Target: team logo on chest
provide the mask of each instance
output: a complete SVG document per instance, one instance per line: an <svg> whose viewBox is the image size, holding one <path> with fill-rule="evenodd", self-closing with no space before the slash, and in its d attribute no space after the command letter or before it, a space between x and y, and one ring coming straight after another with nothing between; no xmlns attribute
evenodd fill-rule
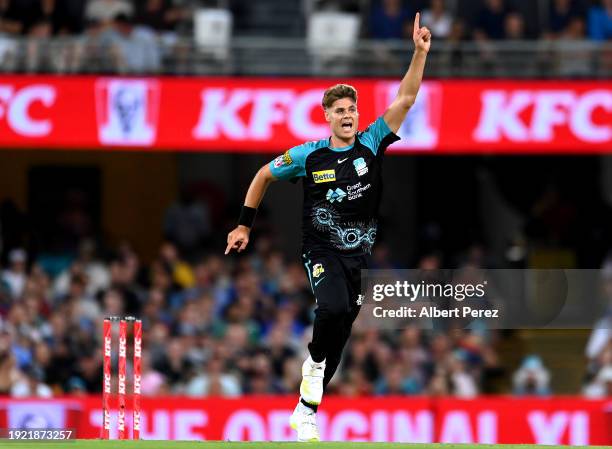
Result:
<svg viewBox="0 0 612 449"><path fill-rule="evenodd" d="M368 172L368 168L366 163L363 157L353 160L353 164L358 175L358 176L362 176Z"/></svg>
<svg viewBox="0 0 612 449"><path fill-rule="evenodd" d="M314 172L312 173L314 182L317 183L333 182L336 181L336 177L335 170L331 169L332 170L325 170Z"/></svg>

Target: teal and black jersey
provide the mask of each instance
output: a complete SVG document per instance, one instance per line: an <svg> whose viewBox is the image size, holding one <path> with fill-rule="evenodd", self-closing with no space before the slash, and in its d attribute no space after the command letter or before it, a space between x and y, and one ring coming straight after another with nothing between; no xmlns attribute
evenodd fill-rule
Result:
<svg viewBox="0 0 612 449"><path fill-rule="evenodd" d="M330 249L345 255L361 255L370 253L376 237L378 215L382 186L382 164L384 152L388 146L399 139L389 128L381 116L364 131L357 133L354 145L342 148L330 148L330 138L306 143L292 148L272 161L269 166L274 178L296 181L302 177L304 194L303 229L303 246L306 250L321 249Z"/></svg>

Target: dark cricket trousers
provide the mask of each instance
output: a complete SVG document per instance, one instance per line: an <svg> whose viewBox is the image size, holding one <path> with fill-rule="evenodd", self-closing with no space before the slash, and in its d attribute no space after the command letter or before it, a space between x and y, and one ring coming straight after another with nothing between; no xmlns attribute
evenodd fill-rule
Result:
<svg viewBox="0 0 612 449"><path fill-rule="evenodd" d="M326 366L324 376L324 388L326 388L337 369L341 360L342 353L351 332L352 325L358 315L361 304L361 270L369 267L370 255L352 256L346 256L323 250L303 251L302 260L314 294L317 306L315 310L315 316L312 341L308 346L311 357L316 363L326 359Z"/></svg>

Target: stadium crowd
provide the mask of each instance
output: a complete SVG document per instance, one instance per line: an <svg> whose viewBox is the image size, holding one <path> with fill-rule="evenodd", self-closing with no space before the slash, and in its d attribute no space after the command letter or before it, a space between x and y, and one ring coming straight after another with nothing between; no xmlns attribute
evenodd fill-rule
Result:
<svg viewBox="0 0 612 449"><path fill-rule="evenodd" d="M360 17L360 37L380 40L409 38L411 30L415 10L423 11L422 23L430 28L435 38L453 43L472 41L483 44L491 40L517 41L535 39L561 42L564 46L577 52L585 50L581 42L601 42L612 40L612 0L555 0L545 3L545 9L539 6L543 2L522 2L515 0L474 0L470 1L446 0L304 0L297 2L223 0L1 0L0 5L0 66L4 71L101 72L118 72L157 73L164 70L164 60L172 59L172 72L181 73L181 62L189 59L193 52L188 43L194 41L194 13L201 8L221 8L231 12L233 19L232 34L236 36L257 36L304 37L307 19L313 11L339 11L352 13ZM59 44L56 50L50 51L47 46L54 43ZM491 49L484 48L482 54L490 57Z"/></svg>
<svg viewBox="0 0 612 449"><path fill-rule="evenodd" d="M273 249L268 237L260 237L251 255L234 260L217 255L209 255L191 264L182 259L174 244L167 242L161 246L158 258L146 268L127 242L106 262L96 258L92 241L83 241L78 257L54 278L22 249L11 249L3 275L0 296L0 394L25 395L34 392L42 396L66 393L99 392L101 387L101 326L103 317L133 315L142 318L144 328L143 395L169 394L234 396L245 393L294 393L302 377L300 369L311 330L314 302L304 270L297 262L287 263L281 253ZM495 351L495 336L488 332L465 332L426 334L414 327L397 333L387 333L366 329L355 332L340 374L333 383L332 391L350 396L372 394L453 394L463 397L471 397L488 388L487 382L499 374L500 369Z"/></svg>
<svg viewBox="0 0 612 449"><path fill-rule="evenodd" d="M435 38L444 39L459 36L466 39L513 39L558 38L575 33L578 27L584 35L594 40L612 39L612 2L608 0L553 0L546 2L549 10L534 17L526 17L524 2L513 0L473 0L461 5L458 0L301 0L302 11L334 10L362 14L365 19L365 36L378 39L395 38L405 38L409 35L415 10L423 11L423 23L430 27ZM248 1L240 0L1 0L0 5L0 31L7 35L25 35L36 37L90 33L98 27L117 27L117 17L129 18L131 22L157 33L185 33L189 31L194 9L207 7L228 8L237 16L237 24L242 23L241 16L249 13ZM474 15L467 17L468 12L477 11ZM270 0L272 6L278 2Z"/></svg>
<svg viewBox="0 0 612 449"><path fill-rule="evenodd" d="M101 392L102 372L101 328L104 316L138 316L144 321L142 389L144 395L233 396L244 394L294 394L298 389L315 306L306 276L300 263L287 261L268 235L259 235L246 255L232 258L213 253L185 260L173 242L164 241L155 260L146 266L127 241L104 258L99 257L93 240L83 239L75 256L64 259L36 257L19 248L5 249L6 262L0 278L0 394L43 396ZM340 370L330 385L330 392L348 396L371 395L450 395L467 398L483 393L551 394L550 373L538 355L529 355L513 374L500 361L498 348L502 337L501 332L477 327L471 330L451 329L432 331L411 327L396 331L383 331L364 326L358 321ZM588 347L590 382L583 391L590 397L599 397L612 394L612 340L605 316L600 329L594 332ZM372 254L377 267L393 266L384 243ZM423 257L418 266L425 269L440 267L440 259L436 254ZM476 255L464 263L474 264L482 258ZM114 364L117 357L115 333Z"/></svg>

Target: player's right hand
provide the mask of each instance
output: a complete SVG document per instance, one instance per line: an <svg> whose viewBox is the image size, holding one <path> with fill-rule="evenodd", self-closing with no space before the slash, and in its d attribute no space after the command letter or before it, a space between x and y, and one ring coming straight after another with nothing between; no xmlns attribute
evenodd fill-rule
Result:
<svg viewBox="0 0 612 449"><path fill-rule="evenodd" d="M225 255L229 254L233 248L239 253L245 249L248 244L249 240L250 228L242 225L238 225L235 229L228 234L227 243L228 243L227 247L225 251Z"/></svg>
<svg viewBox="0 0 612 449"><path fill-rule="evenodd" d="M425 53L429 52L431 44L431 39L432 35L430 30L426 27L420 27L420 13L417 12L414 20L413 37L416 49Z"/></svg>

